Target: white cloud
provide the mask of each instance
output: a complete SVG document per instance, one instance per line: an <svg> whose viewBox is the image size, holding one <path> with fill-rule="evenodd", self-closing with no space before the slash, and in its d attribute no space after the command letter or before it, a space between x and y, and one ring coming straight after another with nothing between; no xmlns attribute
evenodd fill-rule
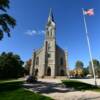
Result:
<svg viewBox="0 0 100 100"><path fill-rule="evenodd" d="M35 30L28 30L24 33L30 36L39 35L44 34L46 32L43 30L37 30L39 31Z"/></svg>
<svg viewBox="0 0 100 100"><path fill-rule="evenodd" d="M24 33L31 36L33 35L36 35L37 33L37 31L35 30L28 30Z"/></svg>
<svg viewBox="0 0 100 100"><path fill-rule="evenodd" d="M38 31L39 34L45 34L45 31L43 30Z"/></svg>

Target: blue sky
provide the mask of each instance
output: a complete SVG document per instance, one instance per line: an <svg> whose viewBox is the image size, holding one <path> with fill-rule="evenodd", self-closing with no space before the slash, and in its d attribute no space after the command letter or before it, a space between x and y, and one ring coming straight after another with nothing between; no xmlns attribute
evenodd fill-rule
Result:
<svg viewBox="0 0 100 100"><path fill-rule="evenodd" d="M8 52L11 51L20 55L23 61L24 60L25 61L31 58L33 49L35 49L40 48L43 44L44 40L44 36L45 24L46 26L49 10L51 7L52 9L54 14L54 18L56 23L56 35L57 43L63 48L68 51L68 56L69 68L74 68L75 64L75 63L77 60L81 60L83 61L85 66L87 66L89 61L90 61L87 44L86 39L82 13L82 8L88 9L89 8L94 8L95 14L96 15L89 17L90 16L86 16L86 18L88 29L91 45L92 52L93 58L100 60L100 44L99 46L100 40L100 19L99 21L100 15L100 0L9 0L11 1L10 6L10 8L8 12L11 15L17 20L17 26L13 29L15 30L11 30L12 36L11 38L7 38L6 33L4 38L1 42L0 40L0 53L4 51Z"/></svg>

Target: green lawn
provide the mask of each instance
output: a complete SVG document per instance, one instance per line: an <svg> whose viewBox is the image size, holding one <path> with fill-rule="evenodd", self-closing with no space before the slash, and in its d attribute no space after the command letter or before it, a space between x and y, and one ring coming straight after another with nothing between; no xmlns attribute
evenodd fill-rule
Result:
<svg viewBox="0 0 100 100"><path fill-rule="evenodd" d="M63 80L62 83L66 85L65 86L69 88L74 88L72 89L82 91L89 90L100 92L100 88L90 84L85 83L75 80Z"/></svg>
<svg viewBox="0 0 100 100"><path fill-rule="evenodd" d="M13 81L9 82L11 81L7 82L3 82L3 80L0 84L0 100L53 100L51 98L40 95L41 94L34 93L24 89L23 87L22 89L22 85L23 81Z"/></svg>
<svg viewBox="0 0 100 100"><path fill-rule="evenodd" d="M6 83L11 82L16 82L20 80L18 79L7 79L3 80L0 80L0 83L5 83L8 82ZM23 79L21 79L21 81L26 81Z"/></svg>

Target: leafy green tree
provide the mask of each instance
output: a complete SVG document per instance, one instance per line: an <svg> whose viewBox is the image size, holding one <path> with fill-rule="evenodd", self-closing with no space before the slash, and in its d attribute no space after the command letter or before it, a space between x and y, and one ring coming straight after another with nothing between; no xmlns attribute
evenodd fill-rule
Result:
<svg viewBox="0 0 100 100"><path fill-rule="evenodd" d="M24 66L26 74L29 75L31 64L32 60L30 59L27 61L26 62Z"/></svg>
<svg viewBox="0 0 100 100"><path fill-rule="evenodd" d="M14 28L14 27L16 24L16 20L8 14L7 13L7 9L9 9L9 2L10 4L9 0L0 0L0 40L2 40L5 32L6 34L7 32L7 36L10 37L11 36L10 32L10 28Z"/></svg>
<svg viewBox="0 0 100 100"><path fill-rule="evenodd" d="M75 70L75 76L78 77L82 78L83 77L87 74L86 71L86 69L84 67L84 63L82 61L78 60L79 61L76 61L75 67L74 72Z"/></svg>
<svg viewBox="0 0 100 100"><path fill-rule="evenodd" d="M21 66L23 66L23 62L20 58L19 55L14 54L11 52L7 53L3 52L0 56L0 79L11 78L16 78L21 77L24 73L24 68Z"/></svg>
<svg viewBox="0 0 100 100"><path fill-rule="evenodd" d="M100 77L100 62L96 59L94 59L93 62L94 67L96 75ZM91 62L89 62L89 72L92 76L93 75L92 66L91 67Z"/></svg>
<svg viewBox="0 0 100 100"><path fill-rule="evenodd" d="M89 67L85 67L87 68L84 68L84 76L88 75L89 73Z"/></svg>
<svg viewBox="0 0 100 100"><path fill-rule="evenodd" d="M84 64L83 63L83 62L78 60L75 65L75 69L80 69L78 68L83 69Z"/></svg>

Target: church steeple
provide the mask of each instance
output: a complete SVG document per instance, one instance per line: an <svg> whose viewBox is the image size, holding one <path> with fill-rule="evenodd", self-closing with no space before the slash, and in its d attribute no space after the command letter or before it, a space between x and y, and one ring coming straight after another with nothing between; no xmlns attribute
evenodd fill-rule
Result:
<svg viewBox="0 0 100 100"><path fill-rule="evenodd" d="M54 39L55 37L55 32L56 26L55 28L55 23L52 10L50 7L49 17L48 15L48 21L46 27L46 39Z"/></svg>
<svg viewBox="0 0 100 100"><path fill-rule="evenodd" d="M48 19L48 23L49 21L53 21L54 23L53 11L52 13L52 8L50 8Z"/></svg>

